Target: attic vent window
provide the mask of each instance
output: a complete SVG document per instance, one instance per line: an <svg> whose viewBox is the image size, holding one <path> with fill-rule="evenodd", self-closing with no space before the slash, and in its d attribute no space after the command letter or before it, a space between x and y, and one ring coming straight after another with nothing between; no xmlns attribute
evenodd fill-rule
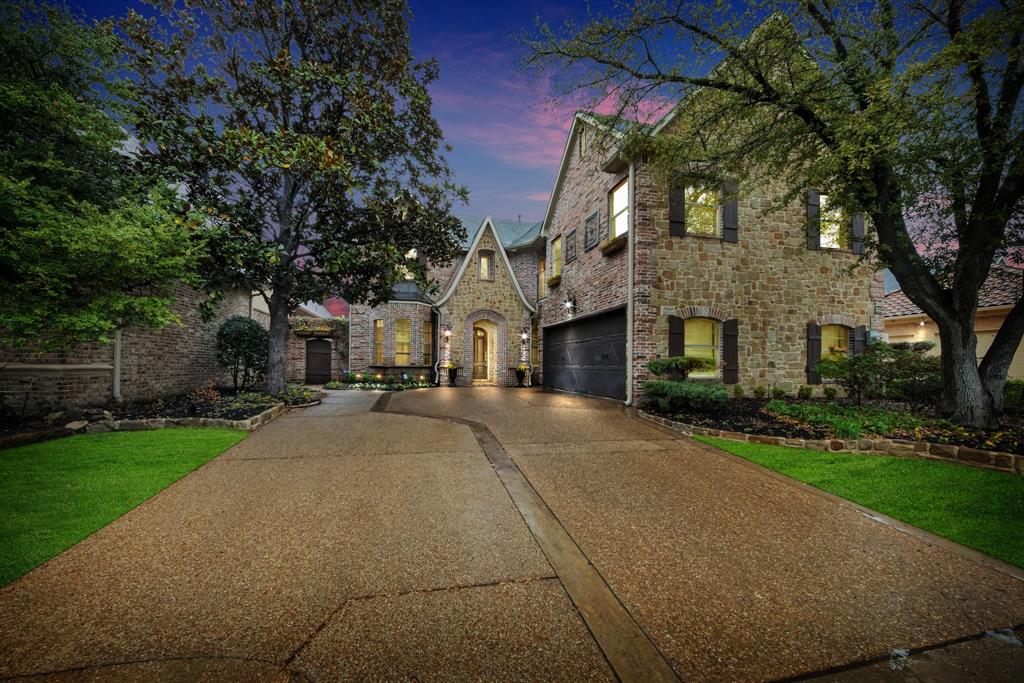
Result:
<svg viewBox="0 0 1024 683"><path fill-rule="evenodd" d="M478 252L479 278L482 280L494 280L494 252L489 250L481 250Z"/></svg>

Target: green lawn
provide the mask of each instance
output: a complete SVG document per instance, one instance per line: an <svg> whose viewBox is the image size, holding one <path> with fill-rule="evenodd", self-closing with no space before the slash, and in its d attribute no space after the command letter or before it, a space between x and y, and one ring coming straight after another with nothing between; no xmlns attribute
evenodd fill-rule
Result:
<svg viewBox="0 0 1024 683"><path fill-rule="evenodd" d="M824 452L696 436L697 440L717 447L763 466L1020 567L1024 567L1024 477L972 468L967 466L919 459Z"/></svg>
<svg viewBox="0 0 1024 683"><path fill-rule="evenodd" d="M0 451L0 586L4 585L80 541L243 439L247 433L238 430L206 428L200 429L176 428L148 431L81 435Z"/></svg>

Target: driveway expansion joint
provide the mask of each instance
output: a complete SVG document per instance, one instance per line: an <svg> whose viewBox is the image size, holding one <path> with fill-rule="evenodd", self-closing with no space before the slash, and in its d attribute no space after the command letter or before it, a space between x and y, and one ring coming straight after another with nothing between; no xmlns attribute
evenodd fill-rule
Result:
<svg viewBox="0 0 1024 683"><path fill-rule="evenodd" d="M382 395L370 411L435 419L470 427L477 441L557 576L583 622L587 627L615 675L620 681L680 681L679 677L663 654L610 587L596 568L511 458L486 424L469 419L409 411L388 411L391 393Z"/></svg>

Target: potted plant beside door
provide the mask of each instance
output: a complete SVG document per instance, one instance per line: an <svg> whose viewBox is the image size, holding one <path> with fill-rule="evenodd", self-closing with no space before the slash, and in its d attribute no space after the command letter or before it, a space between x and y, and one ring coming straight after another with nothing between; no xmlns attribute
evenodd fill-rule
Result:
<svg viewBox="0 0 1024 683"><path fill-rule="evenodd" d="M449 386L453 387L457 386L458 367L453 360L449 360L445 367L448 369Z"/></svg>
<svg viewBox="0 0 1024 683"><path fill-rule="evenodd" d="M515 371L517 382L517 387L524 387L524 383L526 372L528 369L528 365L525 363L520 363Z"/></svg>

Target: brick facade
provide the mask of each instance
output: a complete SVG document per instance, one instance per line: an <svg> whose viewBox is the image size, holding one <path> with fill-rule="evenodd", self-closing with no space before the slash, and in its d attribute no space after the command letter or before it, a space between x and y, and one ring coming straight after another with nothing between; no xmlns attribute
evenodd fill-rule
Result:
<svg viewBox="0 0 1024 683"><path fill-rule="evenodd" d="M397 367L395 360L395 333L397 320L406 319L410 320L410 365L411 371L416 377L424 372L422 363L424 348L432 343L433 339L425 339L423 333L423 323L431 320L433 308L426 303L393 301L376 307L357 305L351 306L350 338L349 347L349 371L367 373L375 366L386 366ZM377 363L374 357L374 320L384 320L383 363ZM433 362L437 362L437 358L432 358ZM435 336L438 330L433 330Z"/></svg>
<svg viewBox="0 0 1024 683"><path fill-rule="evenodd" d="M183 284L173 289L173 311L181 320L162 329L128 328L121 332L121 395L124 400L145 399L188 391L212 379L220 384L228 380L216 363L215 347L216 333L222 323L233 315L251 315L251 298L243 291L226 292L215 316L209 321L203 321L198 310L199 294ZM95 343L82 345L66 352L38 353L28 350L0 349L0 371L0 395L9 409L29 415L43 413L58 407L102 405L113 399L114 346Z"/></svg>

